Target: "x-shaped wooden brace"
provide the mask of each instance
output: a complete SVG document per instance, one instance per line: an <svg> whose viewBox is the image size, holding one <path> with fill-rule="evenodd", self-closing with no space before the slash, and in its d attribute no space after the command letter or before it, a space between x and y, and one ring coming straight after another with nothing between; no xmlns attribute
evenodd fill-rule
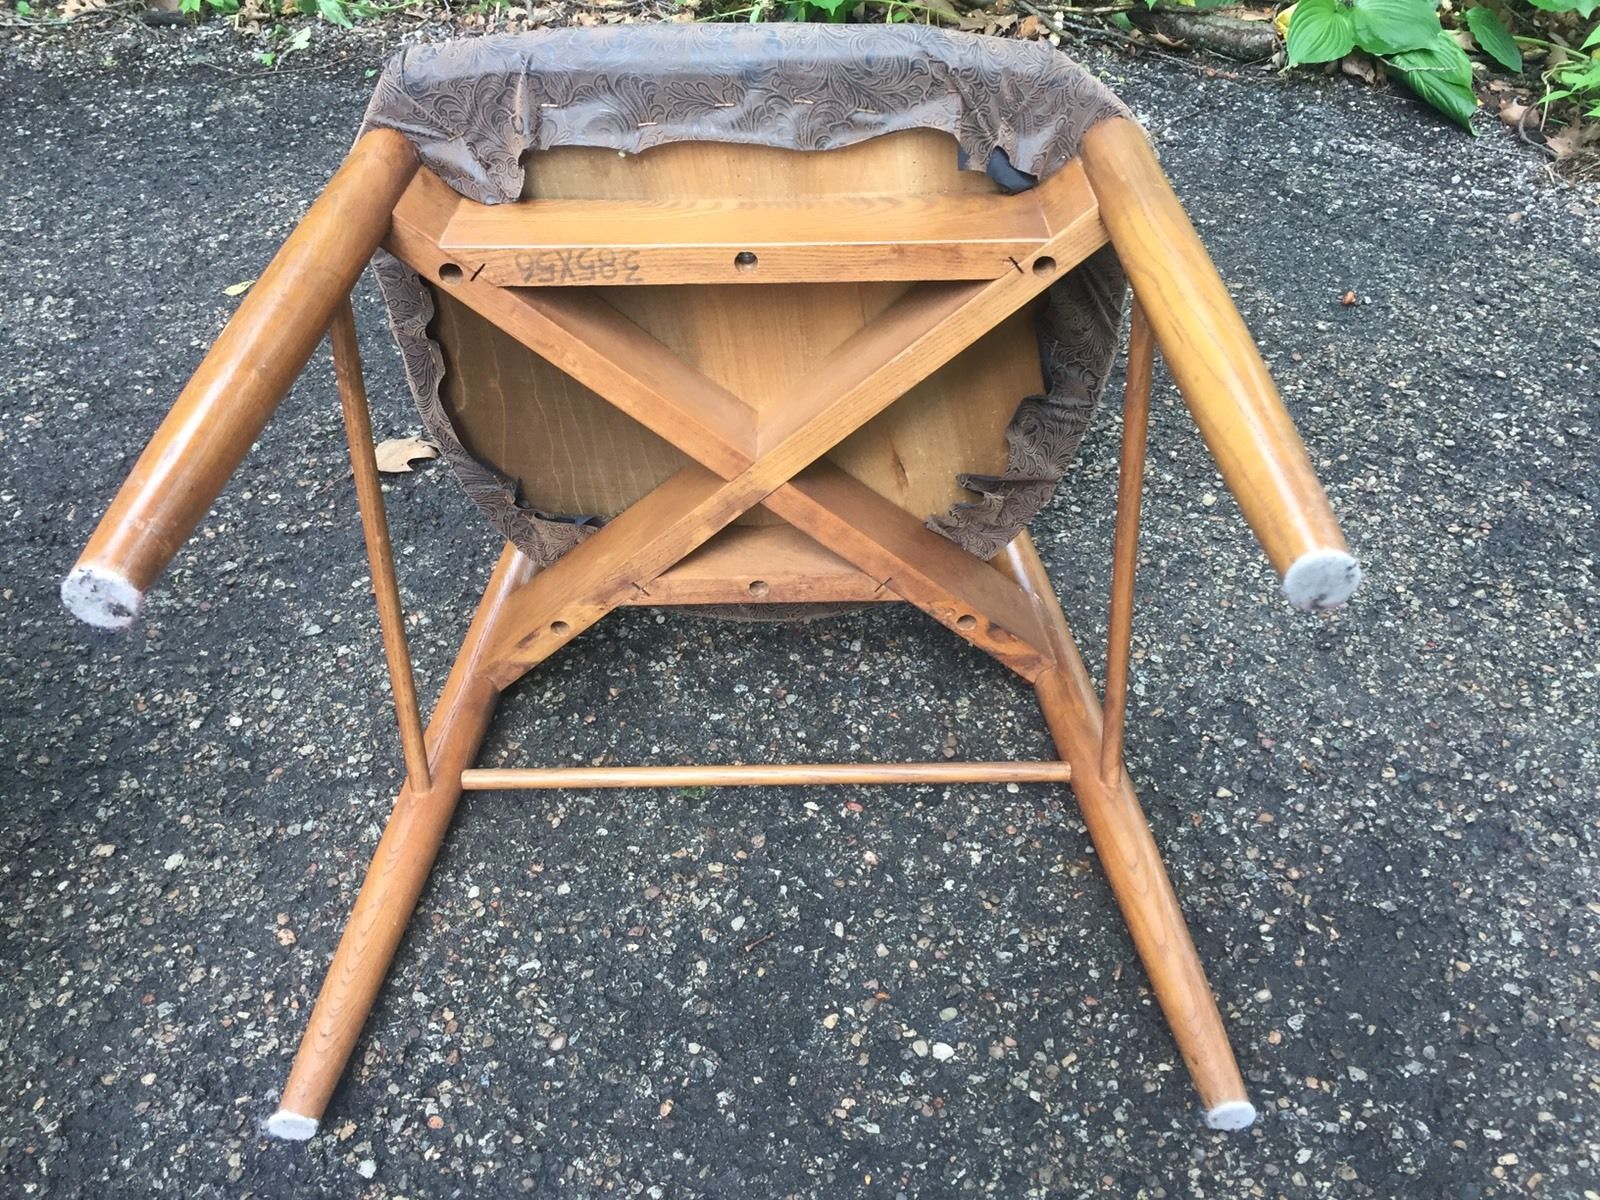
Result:
<svg viewBox="0 0 1600 1200"><path fill-rule="evenodd" d="M477 279L481 264L458 261L439 246L459 196L424 169L396 207L387 249L425 277L694 460L523 586L507 603L497 641L488 649L497 686L507 686L749 510L760 504L1032 682L1054 661L1034 604L1013 581L922 526L916 518L819 458L1039 294L1106 242L1107 236L1081 168L1073 163L1041 186L1040 203L1052 233L1036 253L993 281L920 284L908 292L772 405L764 421L747 405L591 293L560 289L506 289Z"/></svg>

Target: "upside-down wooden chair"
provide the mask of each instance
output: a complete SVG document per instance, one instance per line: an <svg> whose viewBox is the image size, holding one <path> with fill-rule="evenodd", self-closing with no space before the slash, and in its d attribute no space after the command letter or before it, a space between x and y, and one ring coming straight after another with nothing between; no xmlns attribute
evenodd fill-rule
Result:
<svg viewBox="0 0 1600 1200"><path fill-rule="evenodd" d="M227 324L117 495L61 589L73 614L105 628L131 624L149 588L208 508L324 335L330 338L407 774L267 1128L288 1139L313 1136L356 1042L464 789L1068 780L1212 1128L1241 1129L1255 1118L1216 1004L1121 758L1137 533L1153 352L1159 346L1218 466L1294 604L1312 609L1343 603L1360 574L1259 354L1139 129L1105 90L1050 48L917 30L635 28L542 35L409 52L390 65L356 146ZM1061 758L1052 762L588 767L484 770L473 764L501 692L619 605L794 606L908 602L1032 683ZM428 724L419 718L348 293L380 248L380 274L423 418L507 542ZM1123 272L1134 291L1104 694L1097 697L1024 524L1048 494L1063 453L1018 427L1020 398L1068 423L1050 436L1073 444L1104 376L1122 310ZM1097 327L1100 348L1071 346L1073 327Z"/></svg>

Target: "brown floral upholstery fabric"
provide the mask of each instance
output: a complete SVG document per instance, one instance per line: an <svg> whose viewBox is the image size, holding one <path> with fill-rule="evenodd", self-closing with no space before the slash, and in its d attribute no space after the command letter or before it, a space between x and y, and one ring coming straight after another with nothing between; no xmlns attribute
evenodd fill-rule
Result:
<svg viewBox="0 0 1600 1200"><path fill-rule="evenodd" d="M523 190L524 155L562 145L600 146L630 153L677 141L710 141L809 150L840 147L904 129L933 128L954 136L968 168L982 171L1001 150L1011 166L1039 180L1074 158L1083 135L1097 121L1128 112L1102 84L1047 44L999 40L917 26L744 25L660 24L560 30L408 48L391 59L379 81L362 126L398 129L416 145L423 163L464 196L483 203L513 202ZM929 519L929 526L982 558L997 552L1045 505L1076 452L1111 365L1126 287L1114 256L1104 249L1052 288L1038 324L1046 394L1022 398L1008 432L1009 464L1003 476L960 477L975 499ZM444 360L427 333L433 315L430 294L411 270L381 252L376 267L421 417L467 490L499 531L542 567L594 528L550 520L518 503L515 485L464 449L438 397Z"/></svg>

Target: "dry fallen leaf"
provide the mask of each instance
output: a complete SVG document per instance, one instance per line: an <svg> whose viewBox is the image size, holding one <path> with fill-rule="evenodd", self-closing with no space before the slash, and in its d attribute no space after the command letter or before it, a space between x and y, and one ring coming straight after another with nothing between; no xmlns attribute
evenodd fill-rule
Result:
<svg viewBox="0 0 1600 1200"><path fill-rule="evenodd" d="M1372 61L1364 55L1350 53L1340 60L1340 68L1343 74L1361 80L1370 86L1376 82L1376 74Z"/></svg>
<svg viewBox="0 0 1600 1200"><path fill-rule="evenodd" d="M962 16L958 27L963 31L994 35L1003 33L1017 26L1020 21L1016 13L997 14L988 10L975 15Z"/></svg>
<svg viewBox="0 0 1600 1200"><path fill-rule="evenodd" d="M1341 298L1340 303L1344 306L1355 306L1358 302L1358 298L1354 290L1349 290Z"/></svg>
<svg viewBox="0 0 1600 1200"><path fill-rule="evenodd" d="M378 471L388 473L409 473L412 469L410 464L414 461L432 459L439 456L439 448L434 444L420 437L408 437L382 441L376 445L375 451Z"/></svg>
<svg viewBox="0 0 1600 1200"><path fill-rule="evenodd" d="M1538 130L1542 125L1543 111L1535 106L1531 106L1515 98L1506 98L1499 110L1499 118L1505 124L1514 128L1518 127L1526 120L1529 130Z"/></svg>
<svg viewBox="0 0 1600 1200"><path fill-rule="evenodd" d="M224 296L235 297L241 295L249 289L256 281L255 279L249 279L229 286L223 289Z"/></svg>
<svg viewBox="0 0 1600 1200"><path fill-rule="evenodd" d="M1021 21L1016 30L1016 37L1025 40L1035 40L1047 37L1050 31L1047 25L1035 15L1029 15Z"/></svg>
<svg viewBox="0 0 1600 1200"><path fill-rule="evenodd" d="M1558 132L1547 136L1546 144L1554 153L1558 160L1571 158L1591 147L1600 146L1600 123L1575 122L1569 124Z"/></svg>

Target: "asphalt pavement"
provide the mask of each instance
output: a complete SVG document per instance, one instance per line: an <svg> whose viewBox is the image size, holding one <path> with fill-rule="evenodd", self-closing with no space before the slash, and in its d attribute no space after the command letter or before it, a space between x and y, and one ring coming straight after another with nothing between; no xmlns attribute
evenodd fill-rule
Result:
<svg viewBox="0 0 1600 1200"><path fill-rule="evenodd" d="M1155 132L1165 165L1258 337L1368 575L1347 611L1313 618L1288 610L1168 381L1158 381L1128 754L1262 1117L1242 1135L1208 1132L1069 796L1048 786L469 796L320 1137L297 1146L261 1134L401 772L327 356L319 354L128 635L99 635L65 616L55 588L145 439L237 302L224 290L256 275L347 148L392 32L323 36L292 72L258 75L222 28L6 40L0 55L0 957L0 1193L17 1196L653 1196L1593 1197L1600 1193L1596 507L1600 500L1600 192L1562 185L1505 129L1462 137L1402 94L1331 80L1234 79L1085 52ZM631 610L598 626L512 694L483 763L1040 756L1049 746L1028 692L914 612L884 609L805 626L731 625ZM442 465L389 479L388 497L424 696L439 687L496 545ZM1108 407L1036 535L1095 671L1099 671L1118 427ZM379 437L419 431L370 281L357 300Z"/></svg>

